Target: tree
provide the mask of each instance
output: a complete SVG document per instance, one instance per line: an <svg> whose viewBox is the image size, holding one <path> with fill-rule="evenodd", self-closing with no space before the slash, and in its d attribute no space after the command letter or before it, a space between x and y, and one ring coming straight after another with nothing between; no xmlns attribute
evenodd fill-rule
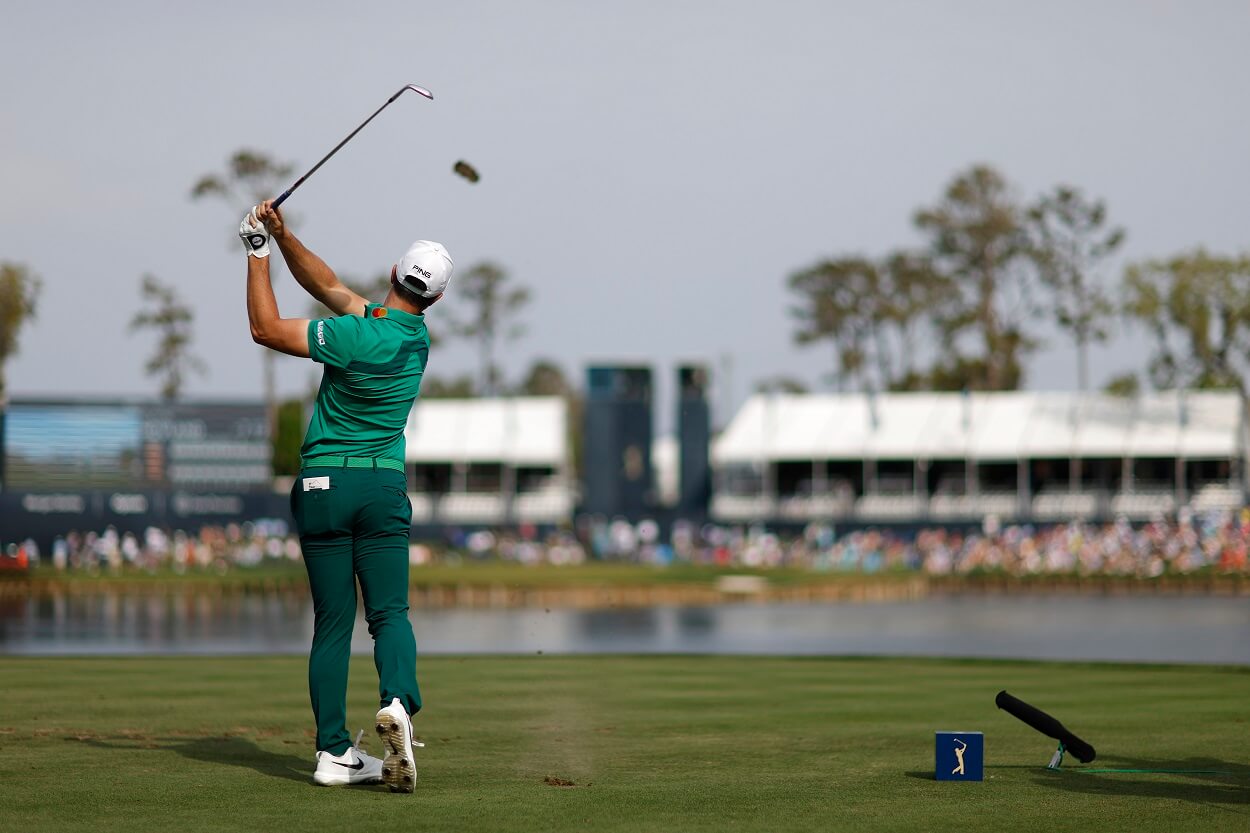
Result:
<svg viewBox="0 0 1250 833"><path fill-rule="evenodd" d="M455 334L478 341L480 356L480 383L482 393L487 396L497 395L502 386L502 373L495 359L495 351L498 343L516 340L524 331L523 325L512 323L517 314L531 299L527 288L510 286L510 279L504 268L492 263L483 263L471 267L460 280L457 298L469 305L471 311L467 320L452 321L451 326Z"/></svg>
<svg viewBox="0 0 1250 833"><path fill-rule="evenodd" d="M795 341L801 345L827 341L833 347L835 374L840 389L849 381L856 381L861 390L909 390L921 388L926 381L916 364L918 343L934 308L947 292L943 277L937 273L924 255L898 250L877 261L855 256L826 260L790 276L789 287L798 296L800 304L790 309L796 322Z"/></svg>
<svg viewBox="0 0 1250 833"><path fill-rule="evenodd" d="M159 336L156 349L145 366L145 373L160 378L162 399L175 401L180 394L188 372L195 371L203 375L206 371L204 363L190 352L189 348L192 338L194 316L192 309L181 300L172 286L161 284L154 276L146 275L142 278L141 292L142 300L149 308L138 312L130 322L131 333L143 330L155 330Z"/></svg>
<svg viewBox="0 0 1250 833"><path fill-rule="evenodd" d="M203 175L192 187L191 195L194 200L209 196L227 201L232 208L247 208L264 200L276 197L294 170L291 164L278 162L263 152L241 148L230 157L224 173Z"/></svg>
<svg viewBox="0 0 1250 833"><path fill-rule="evenodd" d="M19 335L25 324L35 316L37 300L42 288L40 280L23 265L3 261L0 265L0 489L5 485L4 457L5 441L5 425L7 409L7 384L6 369L8 360L18 352Z"/></svg>
<svg viewBox="0 0 1250 833"><path fill-rule="evenodd" d="M240 149L231 156L223 173L212 173L201 176L191 188L191 197L197 200L207 197L217 198L241 216L251 206L280 194L295 168L291 164L279 162L262 152L248 149ZM277 412L274 351L262 347L263 355L262 360L264 395L271 433L276 431ZM271 261L271 278L276 274L277 264ZM285 221L292 226L292 218L288 216Z"/></svg>
<svg viewBox="0 0 1250 833"><path fill-rule="evenodd" d="M584 427L585 401L583 396L569 381L560 365L549 359L539 358L533 362L518 390L519 394L529 396L559 396L565 400L567 411L566 433L570 452L569 461L573 471L579 471L584 449Z"/></svg>
<svg viewBox="0 0 1250 833"><path fill-rule="evenodd" d="M278 405L276 427L273 440L272 466L275 475L297 475L302 467L301 451L308 420L306 416L306 401L300 398L286 399Z"/></svg>
<svg viewBox="0 0 1250 833"><path fill-rule="evenodd" d="M561 367L553 361L546 359L538 359L531 366L520 386L518 393L527 396L569 396L574 393Z"/></svg>
<svg viewBox="0 0 1250 833"><path fill-rule="evenodd" d="M755 387L756 392L762 394L803 394L808 393L808 388L803 382L792 377L781 375L776 375L759 380Z"/></svg>
<svg viewBox="0 0 1250 833"><path fill-rule="evenodd" d="M884 294L881 310L886 326L879 331L893 333L895 362L891 361L886 367L888 372L883 373L884 388L897 391L923 390L930 386L931 380L917 363L921 344L931 341L933 326L933 310L939 309L951 290L949 279L935 269L926 254L899 250L886 256L879 266ZM880 349L877 354L884 358L888 352Z"/></svg>
<svg viewBox="0 0 1250 833"><path fill-rule="evenodd" d="M452 399L473 398L475 394L473 379L468 375L460 375L449 378L445 378L428 374L423 377L420 392L420 399L448 398Z"/></svg>
<svg viewBox="0 0 1250 833"><path fill-rule="evenodd" d="M43 284L26 266L3 261L0 265L0 411L5 410L7 386L6 369L9 359L18 353L19 335L26 323L34 318L38 298Z"/></svg>
<svg viewBox="0 0 1250 833"><path fill-rule="evenodd" d="M848 380L856 380L863 391L873 388L870 352L876 344L876 329L883 324L883 308L880 276L875 263L861 257L845 257L824 261L790 276L789 287L799 298L799 304L789 311L798 324L793 338L799 346L828 341L834 352L834 375L839 389L844 389Z"/></svg>
<svg viewBox="0 0 1250 833"><path fill-rule="evenodd" d="M1245 405L1247 398L1247 374L1250 370L1250 255L1231 257L1212 255L1201 249L1166 260L1152 260L1128 265L1123 278L1124 314L1145 326L1155 342L1148 370L1150 381L1157 388L1207 388L1230 387L1238 391Z"/></svg>
<svg viewBox="0 0 1250 833"><path fill-rule="evenodd" d="M1106 395L1128 398L1136 397L1140 392L1140 379L1136 373L1129 372L1115 376L1105 383L1102 390Z"/></svg>
<svg viewBox="0 0 1250 833"><path fill-rule="evenodd" d="M1058 186L1050 193L1039 198L1028 211L1028 223L1031 239L1031 255L1036 265L1041 282L1049 292L1052 314L1060 328L1071 333L1076 344L1078 357L1078 386L1082 392L1088 389L1088 350L1091 343L1105 341L1109 335L1108 325L1116 309L1103 286L1103 276L1098 267L1121 246L1126 235L1121 228L1106 228L1107 215L1104 202L1086 200L1078 190L1069 186Z"/></svg>
<svg viewBox="0 0 1250 833"><path fill-rule="evenodd" d="M1022 209L1017 205L1004 178L988 166L975 166L951 181L937 205L917 211L913 223L928 236L929 261L950 287L942 303L933 309L933 318L941 338L942 353L932 370L934 386L988 390L1009 390L1021 385L1024 360L1038 344L1023 328L1032 309L1028 297L1028 273L1024 267L1029 250ZM975 344L981 349L969 356L965 351Z"/></svg>

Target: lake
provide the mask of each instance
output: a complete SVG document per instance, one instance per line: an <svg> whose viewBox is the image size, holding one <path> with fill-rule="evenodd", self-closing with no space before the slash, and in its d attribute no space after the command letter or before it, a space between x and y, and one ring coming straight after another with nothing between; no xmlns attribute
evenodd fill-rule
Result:
<svg viewBox="0 0 1250 833"><path fill-rule="evenodd" d="M411 616L420 652L428 654L607 654L872 655L1200 663L1250 665L1250 599L1216 596L953 595L906 601L806 603L738 603L717 605L598 609L546 608L460 608L412 609ZM123 654L306 654L312 631L311 601L305 596L291 593L208 597L188 595L98 594L5 599L0 605L0 655ZM371 642L362 617L357 620L353 651L369 654Z"/></svg>

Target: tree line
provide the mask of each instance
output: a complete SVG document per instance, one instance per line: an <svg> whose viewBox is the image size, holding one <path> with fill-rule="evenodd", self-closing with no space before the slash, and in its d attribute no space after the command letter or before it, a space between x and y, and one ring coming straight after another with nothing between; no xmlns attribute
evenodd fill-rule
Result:
<svg viewBox="0 0 1250 833"><path fill-rule="evenodd" d="M1233 388L1247 403L1250 368L1250 254L1221 254L1199 249L1126 264L1116 279L1111 268L1127 234L1111 221L1106 203L1070 185L1058 185L1026 201L1000 172L979 164L954 176L934 202L914 209L911 220L922 242L876 255L845 253L825 258L787 276L794 342L829 351L830 380L839 391L1014 390L1024 386L1027 361L1040 347L1048 322L1075 345L1077 387L1089 389L1089 350L1110 338L1117 324L1140 325L1149 336L1151 349L1142 368L1106 383L1108 392L1131 395L1147 384L1157 388ZM478 373L425 378L422 396L562 395L579 408L579 397L558 363L540 358L517 380L506 379L497 356L525 332L521 317L532 294L497 263L472 264L457 276L456 302L443 311L431 335L439 339L461 338L476 345ZM194 310L180 295L175 284L146 274L140 278L140 309L129 322L132 333L154 332L157 340L143 367L167 401L179 398L190 375L208 372L193 348ZM213 198L233 211L278 192L294 167L256 151L239 150L221 171L202 175L189 189L192 199ZM0 262L0 415L5 401L5 367L18 348L20 331L35 317L41 279L25 264ZM280 472L297 467L304 406L313 394L279 404L275 399L271 351L262 350L266 400L276 438L275 465ZM388 271L369 278L344 277L364 297L381 299L389 287ZM778 376L760 384L761 389L802 391L804 383ZM329 312L312 306L307 313L315 318Z"/></svg>
<svg viewBox="0 0 1250 833"><path fill-rule="evenodd" d="M819 261L788 276L794 342L829 350L832 383L840 390L883 391L1003 391L1023 387L1027 359L1039 349L1047 322L1072 341L1077 357L1075 376L1079 390L1089 390L1089 348L1108 340L1118 322L1143 326L1153 344L1143 374L1154 388L1231 387L1245 395L1250 361L1250 256L1214 254L1199 248L1168 257L1129 263L1116 283L1110 265L1126 239L1125 231L1111 222L1106 204L1071 185L1058 185L1029 201L1023 201L1001 172L979 164L955 176L934 203L916 208L911 220L923 243L874 256L843 254ZM1143 379L1135 372L1110 380L1105 389L1113 393L1135 393ZM764 389L799 390L803 384L789 378L768 379Z"/></svg>

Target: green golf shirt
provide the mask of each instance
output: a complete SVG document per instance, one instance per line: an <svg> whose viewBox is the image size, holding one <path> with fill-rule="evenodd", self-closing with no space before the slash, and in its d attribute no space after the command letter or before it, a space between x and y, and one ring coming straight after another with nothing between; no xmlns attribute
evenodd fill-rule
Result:
<svg viewBox="0 0 1250 833"><path fill-rule="evenodd" d="M364 316L350 315L309 321L308 332L310 358L324 365L324 373L301 452L304 458L330 455L404 460L405 447L404 430L426 366L430 341L423 317L369 303Z"/></svg>

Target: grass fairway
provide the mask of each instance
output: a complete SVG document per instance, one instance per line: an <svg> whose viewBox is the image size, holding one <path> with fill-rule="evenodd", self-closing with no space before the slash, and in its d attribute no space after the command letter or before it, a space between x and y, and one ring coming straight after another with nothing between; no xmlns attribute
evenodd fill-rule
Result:
<svg viewBox="0 0 1250 833"><path fill-rule="evenodd" d="M536 657L424 658L419 665L427 709L417 720L420 779L416 796L391 795L384 787L318 788L311 785L311 722L302 658L0 659L0 816L7 831L363 831L724 831L742 830L1161 831L1250 829L1250 672L1228 669L909 660L683 657ZM1072 762L1057 774L1043 769L1054 744L993 707L993 697L1001 687L1052 712L1100 750L1090 768ZM986 734L987 781L958 784L933 782L933 731L938 729L981 730ZM369 725L376 703L370 659L354 658L349 708L353 728ZM1092 767L1225 770L1230 774L1083 774Z"/></svg>

